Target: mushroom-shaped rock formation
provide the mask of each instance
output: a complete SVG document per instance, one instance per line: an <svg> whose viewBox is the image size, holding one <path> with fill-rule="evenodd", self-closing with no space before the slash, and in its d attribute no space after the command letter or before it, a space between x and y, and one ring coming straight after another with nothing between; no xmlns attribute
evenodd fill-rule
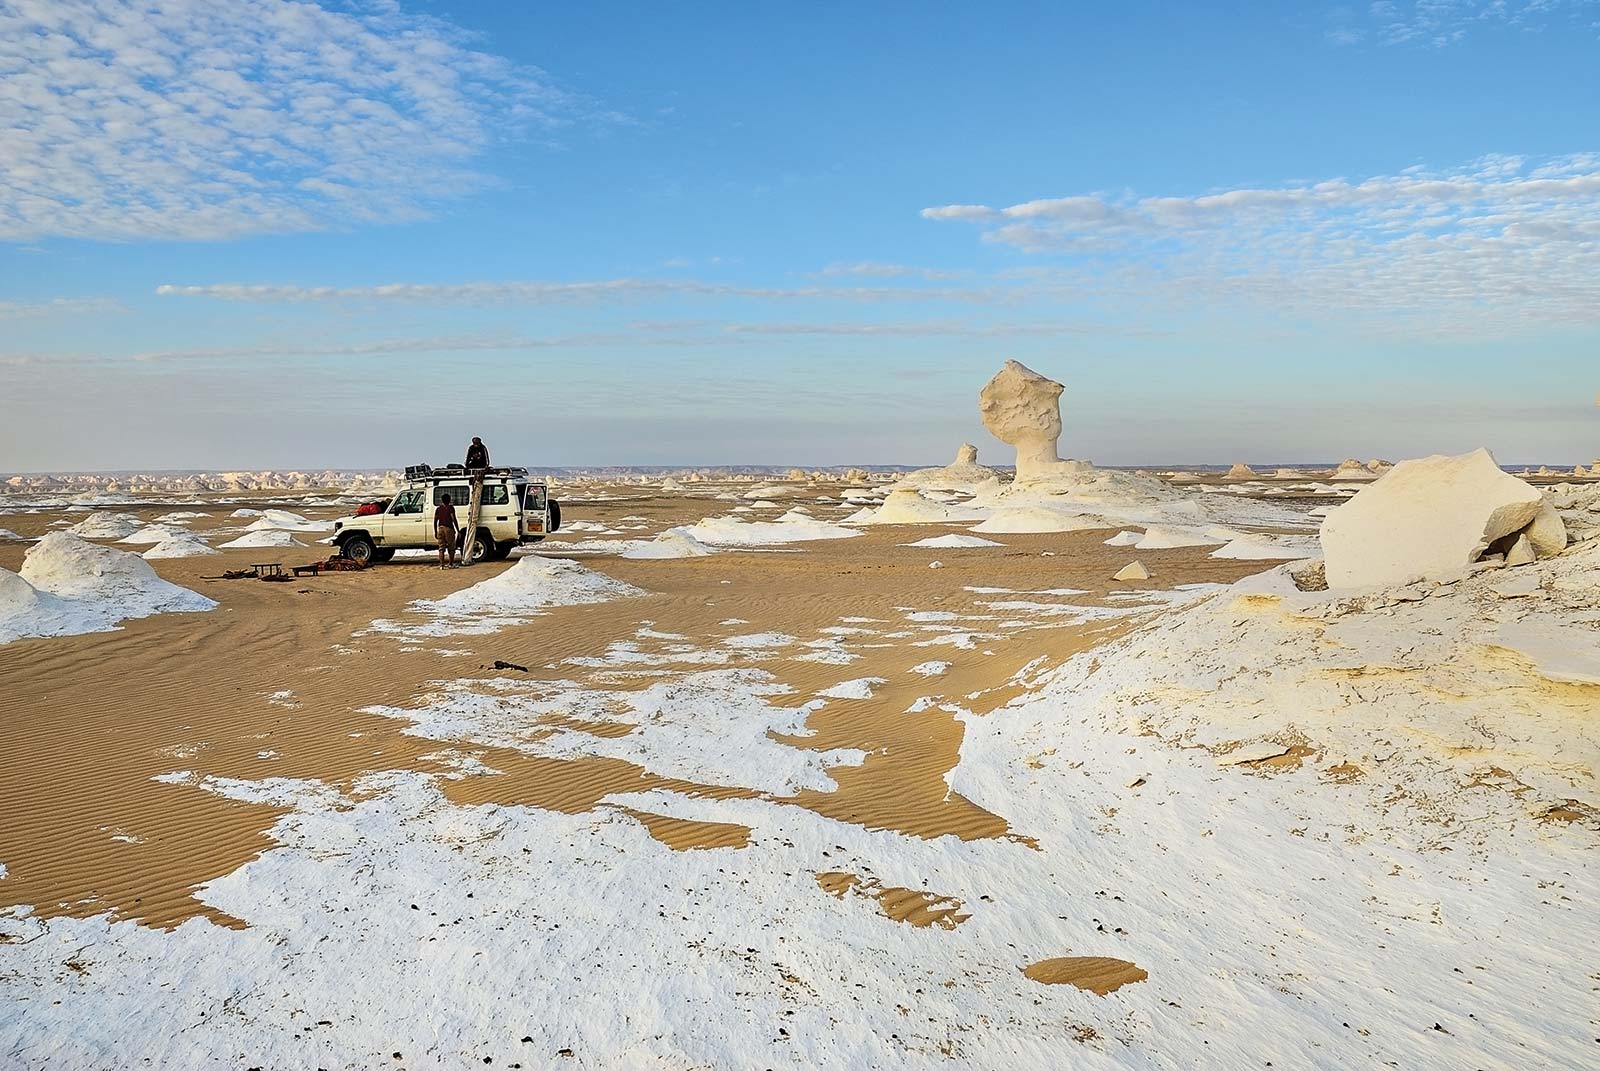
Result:
<svg viewBox="0 0 1600 1071"><path fill-rule="evenodd" d="M1016 482L1021 483L1058 476L1087 476L1094 470L1086 462L1064 461L1058 456L1058 444L1062 429L1059 401L1063 385L1009 359L1004 366L981 390L979 408L985 426L996 438L1016 448Z"/></svg>

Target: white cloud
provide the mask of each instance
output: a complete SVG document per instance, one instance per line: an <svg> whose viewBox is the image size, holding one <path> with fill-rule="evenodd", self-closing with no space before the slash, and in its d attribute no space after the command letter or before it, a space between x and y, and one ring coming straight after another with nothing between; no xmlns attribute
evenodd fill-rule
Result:
<svg viewBox="0 0 1600 1071"><path fill-rule="evenodd" d="M322 337L284 338L253 345L146 349L120 355L80 352L0 352L0 367L40 367L156 365L189 362L239 362L263 368L279 358L355 358L428 353L444 357L486 353L531 354L555 350L610 349L634 351L644 348L700 351L710 347L760 346L756 339L827 336L930 338L935 337L1064 337L1098 333L1129 333L1100 325L1054 322L1014 322L984 323L944 320L873 323L831 322L739 322L686 320L635 322L622 329L571 333L538 337L517 333L497 333L345 339Z"/></svg>
<svg viewBox="0 0 1600 1071"><path fill-rule="evenodd" d="M972 276L972 272L925 268L873 261L865 261L853 263L837 263L827 266L819 274L825 277L913 278L932 280L947 280Z"/></svg>
<svg viewBox="0 0 1600 1071"><path fill-rule="evenodd" d="M531 305L565 302L635 300L669 296L768 300L809 299L871 302L890 301L985 301L1003 298L1003 292L990 288L840 287L766 287L668 279L664 280L624 278L576 282L512 281L447 284L398 283L348 288L245 284L159 285L157 295L261 303L340 303L389 302L428 305Z"/></svg>
<svg viewBox="0 0 1600 1071"><path fill-rule="evenodd" d="M1533 164L1518 157L1494 156L1453 172L1433 173L1419 169L1353 182L1341 178L1269 188L1237 188L1197 196L1117 197L1095 194L1035 201L1004 208L968 205L924 210L927 219L969 221L985 227L985 239L1031 252L1069 255L1085 286L1096 286L1103 295L1110 285L1176 300L1245 299L1283 311L1327 313L1332 308L1375 314L1449 319L1468 330L1484 324L1600 323L1600 155L1590 153Z"/></svg>
<svg viewBox="0 0 1600 1071"><path fill-rule="evenodd" d="M40 302L22 302L0 301L0 321L11 320L38 319L66 315L76 315L99 312L122 312L126 309L119 301L109 298L55 298Z"/></svg>
<svg viewBox="0 0 1600 1071"><path fill-rule="evenodd" d="M48 237L207 239L320 229L348 222L416 218L433 204L487 181L473 170L473 160L504 131L569 122L585 112L586 104L549 86L543 74L469 48L462 33L436 19L407 15L383 0L332 7L268 0L189 3L182 0L8 0L0 5L0 241Z"/></svg>
<svg viewBox="0 0 1600 1071"><path fill-rule="evenodd" d="M286 339L254 345L141 350L121 357L77 352L0 354L0 364L15 366L44 365L111 365L128 363L153 364L198 361L222 361L309 357L357 357L420 353L447 355L484 352L509 352L624 345L632 347L643 345L676 347L712 344L729 341L712 336L694 338L672 337L646 337L628 332L595 332L542 337L508 334L396 337L340 341L323 338Z"/></svg>
<svg viewBox="0 0 1600 1071"><path fill-rule="evenodd" d="M1381 45L1411 45L1442 48L1461 42L1473 33L1496 29L1525 31L1570 30L1595 34L1593 0L1373 0L1364 10L1341 8L1331 14L1337 23L1326 32L1329 42L1347 47L1369 42Z"/></svg>
<svg viewBox="0 0 1600 1071"><path fill-rule="evenodd" d="M808 322L765 322L730 324L722 328L726 334L737 335L786 336L831 335L835 336L928 337L1007 337L1030 336L1052 337L1118 332L1098 324L1068 323L1023 323L1013 322L990 324L946 320L890 323Z"/></svg>

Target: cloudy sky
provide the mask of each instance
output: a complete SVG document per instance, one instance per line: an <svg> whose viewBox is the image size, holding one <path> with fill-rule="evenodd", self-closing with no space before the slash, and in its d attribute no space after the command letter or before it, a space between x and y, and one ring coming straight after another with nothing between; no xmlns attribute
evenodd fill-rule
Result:
<svg viewBox="0 0 1600 1071"><path fill-rule="evenodd" d="M942 463L963 438L1005 461L976 418L976 390L1010 356L1066 382L1064 453L1113 464L1399 457L1489 445L1503 461L1589 461L1600 446L1600 4L1583 0L1419 0L1359 4L911 4L488 4L0 0L0 470L375 466L454 457L478 433L503 461L533 464Z"/></svg>

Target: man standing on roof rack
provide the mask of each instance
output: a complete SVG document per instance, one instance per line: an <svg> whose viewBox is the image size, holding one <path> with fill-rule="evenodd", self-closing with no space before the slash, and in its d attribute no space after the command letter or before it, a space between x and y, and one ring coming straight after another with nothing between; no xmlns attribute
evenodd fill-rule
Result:
<svg viewBox="0 0 1600 1071"><path fill-rule="evenodd" d="M487 448L479 437L474 436L466 454L465 465L466 470L485 469L489 468L489 457Z"/></svg>

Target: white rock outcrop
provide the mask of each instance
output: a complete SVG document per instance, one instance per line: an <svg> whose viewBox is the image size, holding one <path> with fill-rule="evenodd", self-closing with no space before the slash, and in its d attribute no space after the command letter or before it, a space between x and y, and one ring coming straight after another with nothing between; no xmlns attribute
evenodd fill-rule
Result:
<svg viewBox="0 0 1600 1071"><path fill-rule="evenodd" d="M852 517L852 523L871 525L889 524L954 523L985 520L990 516L990 510L940 502L925 496L914 488L900 488L891 492L877 509L859 519Z"/></svg>
<svg viewBox="0 0 1600 1071"><path fill-rule="evenodd" d="M1374 472L1358 459L1354 458L1346 458L1330 473L1330 478L1338 480L1367 480L1373 478Z"/></svg>
<svg viewBox="0 0 1600 1071"><path fill-rule="evenodd" d="M1239 462L1232 465L1224 477L1227 479L1255 479L1257 474L1249 465L1243 462Z"/></svg>
<svg viewBox="0 0 1600 1071"><path fill-rule="evenodd" d="M1151 575L1147 567L1141 562L1136 560L1114 574L1111 579L1124 582L1149 580Z"/></svg>
<svg viewBox="0 0 1600 1071"><path fill-rule="evenodd" d="M1561 518L1535 487L1503 471L1486 448L1455 457L1439 455L1403 462L1329 514L1320 532L1330 588L1391 586L1422 578L1443 580L1458 576L1493 549L1503 553L1524 533L1535 555L1546 557L1565 548L1568 536Z"/></svg>
<svg viewBox="0 0 1600 1071"><path fill-rule="evenodd" d="M995 470L979 464L977 446L964 442L958 450L954 461L946 466L916 470L903 476L898 482L900 486L942 489L961 489L970 488L999 477Z"/></svg>
<svg viewBox="0 0 1600 1071"><path fill-rule="evenodd" d="M1062 429L1059 401L1064 386L1013 360L1008 360L1004 366L981 390L979 408L985 427L998 439L1016 448L1016 482L1021 483L1061 476L1082 476L1092 474L1093 468L1085 462L1063 461L1058 455L1058 444Z"/></svg>
<svg viewBox="0 0 1600 1071"><path fill-rule="evenodd" d="M216 601L161 579L147 563L134 554L94 544L70 533L56 532L45 535L27 553L19 575L0 568L0 645L22 637L60 636L112 630L122 620L172 612L198 612L216 608Z"/></svg>
<svg viewBox="0 0 1600 1071"><path fill-rule="evenodd" d="M1100 516L1040 505L1019 505L999 509L989 518L970 530L977 532L1018 534L1070 532L1114 527L1109 521Z"/></svg>

